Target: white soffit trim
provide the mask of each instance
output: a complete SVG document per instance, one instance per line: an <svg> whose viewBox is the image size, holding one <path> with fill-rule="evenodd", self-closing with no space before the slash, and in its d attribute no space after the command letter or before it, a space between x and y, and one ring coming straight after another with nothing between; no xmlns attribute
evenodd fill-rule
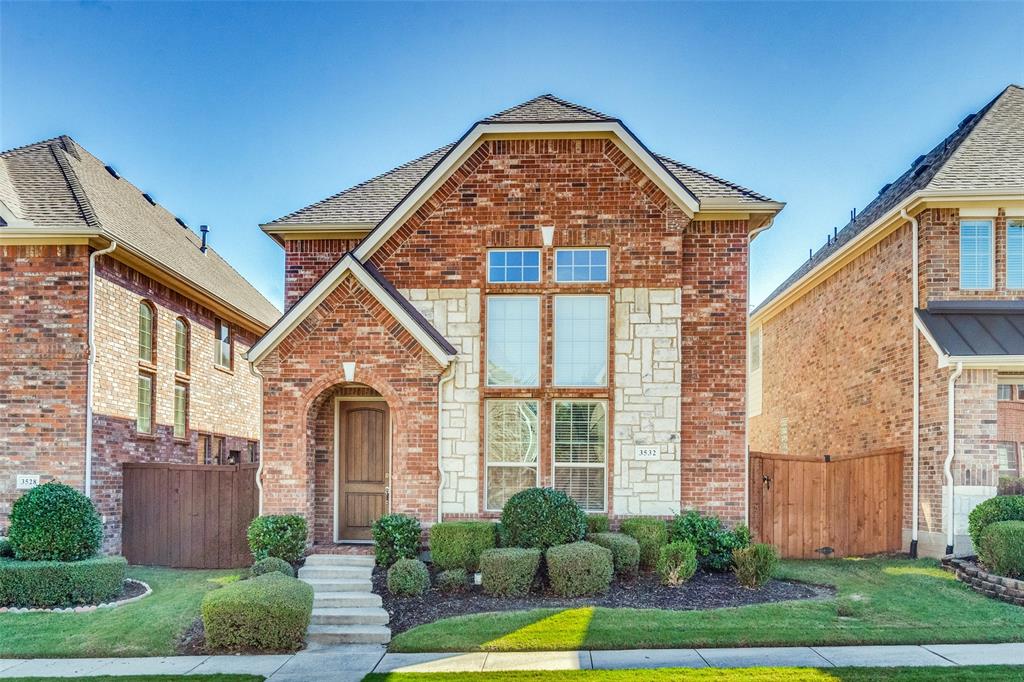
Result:
<svg viewBox="0 0 1024 682"><path fill-rule="evenodd" d="M451 359L447 353L394 299L365 269L351 254L347 254L331 268L332 269L256 343L244 357L252 363L258 362L299 325L309 312L322 302L337 286L346 274L350 274L379 301L406 330L443 366L447 366Z"/></svg>
<svg viewBox="0 0 1024 682"><path fill-rule="evenodd" d="M363 241L354 252L359 261L366 261L393 233L435 190L465 159L475 148L480 138L487 134L596 133L609 133L615 135L626 151L640 162L641 167L673 200L677 205L691 216L700 210L700 204L639 141L627 128L617 121L550 123L477 123L409 193L392 210Z"/></svg>
<svg viewBox="0 0 1024 682"><path fill-rule="evenodd" d="M994 206L986 207L963 207L959 209L959 216L962 218L983 218L996 217L998 214L998 207Z"/></svg>

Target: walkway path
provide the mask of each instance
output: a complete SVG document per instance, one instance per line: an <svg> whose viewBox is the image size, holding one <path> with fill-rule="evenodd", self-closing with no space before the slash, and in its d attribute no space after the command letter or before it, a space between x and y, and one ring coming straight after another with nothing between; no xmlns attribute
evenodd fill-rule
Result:
<svg viewBox="0 0 1024 682"><path fill-rule="evenodd" d="M382 646L357 645L311 648L293 655L261 656L189 656L160 658L0 660L0 677L123 675L152 674L184 675L222 673L245 673L265 676L269 682L299 682L313 679L326 682L356 682L369 672L453 672L519 670L631 669L675 667L735 667L780 666L827 668L837 666L891 667L895 666L1024 665L1024 643L1007 644L989 644L708 649L664 649L605 651L414 654L385 653Z"/></svg>

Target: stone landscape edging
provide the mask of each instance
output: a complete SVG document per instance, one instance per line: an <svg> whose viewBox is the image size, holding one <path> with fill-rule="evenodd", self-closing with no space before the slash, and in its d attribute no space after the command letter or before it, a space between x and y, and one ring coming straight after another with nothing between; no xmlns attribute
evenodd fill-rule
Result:
<svg viewBox="0 0 1024 682"><path fill-rule="evenodd" d="M943 560L944 566L953 573L962 582L978 593L1020 606L1024 606L1024 581L994 574L986 571L975 562L965 559L952 558Z"/></svg>
<svg viewBox="0 0 1024 682"><path fill-rule="evenodd" d="M40 608L18 607L0 607L0 613L38 613L42 612L53 613L80 613L91 612L101 609L114 608L140 600L152 594L152 588L145 582L126 577L125 581L141 585L146 589L142 594L119 600L93 605L85 605L70 607Z"/></svg>

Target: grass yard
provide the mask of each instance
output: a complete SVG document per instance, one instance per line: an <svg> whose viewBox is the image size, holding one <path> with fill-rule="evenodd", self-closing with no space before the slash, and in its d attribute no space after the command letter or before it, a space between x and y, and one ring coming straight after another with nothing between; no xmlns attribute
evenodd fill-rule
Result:
<svg viewBox="0 0 1024 682"><path fill-rule="evenodd" d="M1024 679L1024 666L973 666L956 668L938 667L904 668L839 668L823 669L801 668L693 669L616 670L606 671L539 671L460 673L402 673L372 674L364 678L363 682L494 682L630 682L639 679L649 682L727 682L731 680L751 682L870 682L877 680L896 682L928 682L932 680L974 682L1010 682Z"/></svg>
<svg viewBox="0 0 1024 682"><path fill-rule="evenodd" d="M116 657L170 655L174 653L177 640L198 614L202 596L210 590L237 579L239 570L186 570L137 566L129 568L128 576L143 581L152 586L153 594L137 602L114 608L85 613L54 613L0 614L0 658L69 657ZM128 678L118 677L122 682Z"/></svg>
<svg viewBox="0 0 1024 682"><path fill-rule="evenodd" d="M680 611L592 608L550 609L481 614L444 619L403 632L393 639L389 650L399 652L454 651L500 651L753 646L952 643L1024 641L1024 608L985 598L961 585L934 560L850 560L782 561L777 577L837 587L836 598L817 601L800 601L700 611Z"/></svg>

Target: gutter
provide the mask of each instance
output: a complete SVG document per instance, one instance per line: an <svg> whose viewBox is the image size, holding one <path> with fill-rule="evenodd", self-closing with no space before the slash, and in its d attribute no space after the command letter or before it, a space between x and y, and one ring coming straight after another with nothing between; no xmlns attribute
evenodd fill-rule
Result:
<svg viewBox="0 0 1024 682"><path fill-rule="evenodd" d="M94 251L89 256L88 291L87 350L86 416L84 479L84 496L91 498L92 457L93 451L93 423L92 392L94 366L96 353L95 348L94 330L95 308L95 273L97 257L111 253L117 248L117 241L111 241L109 246L103 249Z"/></svg>
<svg viewBox="0 0 1024 682"><path fill-rule="evenodd" d="M920 340L917 328L917 310L919 306L919 222L903 208L900 212L901 217L910 222L912 229L912 305L910 318L910 327L913 340L912 346L913 376L912 439L912 513L910 553L911 558L918 558L919 503L920 482L919 477L920 458L919 443L920 419Z"/></svg>
<svg viewBox="0 0 1024 682"><path fill-rule="evenodd" d="M258 494L258 516L263 516L263 511L264 491L262 479L262 475L265 461L263 443L263 403L264 377L260 371L256 368L255 363L249 361L248 365L251 373L258 378L260 386L258 406L259 422L259 433L258 437L259 453L259 462L256 474L256 483Z"/></svg>
<svg viewBox="0 0 1024 682"><path fill-rule="evenodd" d="M746 349L745 358L745 371L744 418L744 524L749 527L749 499L750 495L749 486L749 463L750 458L749 435L749 388L750 366L750 350L748 346L750 335L750 319L748 314L745 344ZM765 225L750 232L748 236L748 246L747 261L748 265L747 278L747 295L749 301L750 279L750 260L749 245L757 235L773 226L775 218L773 214ZM762 332L762 354L764 341Z"/></svg>
<svg viewBox="0 0 1024 682"><path fill-rule="evenodd" d="M963 362L957 362L956 368L949 377L948 390L948 396L947 455L944 462L944 474L948 489L947 500L947 540L946 555L952 556L954 551L954 522L955 518L953 506L954 502L954 480L952 474L951 467L955 452L955 385L963 370Z"/></svg>
<svg viewBox="0 0 1024 682"><path fill-rule="evenodd" d="M442 493L446 480L442 464L443 431L442 427L444 396L443 398L444 387L454 379L457 359L453 358L442 375L438 385L438 392L437 407L438 411L437 424L438 437L437 444L438 448L437 465L439 475L437 495L437 522L441 523L443 519L442 503Z"/></svg>

